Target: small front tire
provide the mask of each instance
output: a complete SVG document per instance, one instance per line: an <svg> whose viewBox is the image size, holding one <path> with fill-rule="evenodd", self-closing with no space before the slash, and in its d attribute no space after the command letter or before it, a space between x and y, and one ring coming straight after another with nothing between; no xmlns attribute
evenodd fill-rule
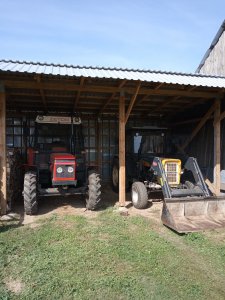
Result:
<svg viewBox="0 0 225 300"><path fill-rule="evenodd" d="M146 186L141 182L134 182L132 185L131 194L132 202L134 207L138 209L143 209L147 207L148 203L148 195Z"/></svg>

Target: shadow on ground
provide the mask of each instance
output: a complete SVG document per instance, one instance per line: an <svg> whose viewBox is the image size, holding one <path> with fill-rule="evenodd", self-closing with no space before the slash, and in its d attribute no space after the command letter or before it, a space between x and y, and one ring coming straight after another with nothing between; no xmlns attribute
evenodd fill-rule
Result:
<svg viewBox="0 0 225 300"><path fill-rule="evenodd" d="M101 211L103 211L110 207L114 207L118 202L119 198L117 193L113 192L110 185L104 185L102 189L102 199L97 210L95 211L86 211L85 198L86 197L78 195L61 197L63 196L52 196L44 197L40 198L39 203L39 209L37 215L29 216L24 214L24 208L22 200L15 204L13 208L13 212L19 217L17 221L13 226L20 226L26 224L31 224L36 222L40 218L49 216L53 214L64 215L83 215L87 217L95 217ZM140 215L148 218L159 219L161 208L160 204L153 203L149 202L148 208L140 210L134 208L131 203L131 198L130 193L126 193L126 207L128 210L128 215ZM4 225L9 225L9 230L12 225L10 222L4 222Z"/></svg>

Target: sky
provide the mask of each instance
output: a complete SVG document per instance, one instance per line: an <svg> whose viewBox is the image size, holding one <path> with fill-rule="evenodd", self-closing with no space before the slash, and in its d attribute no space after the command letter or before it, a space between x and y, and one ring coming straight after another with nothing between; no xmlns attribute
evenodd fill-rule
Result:
<svg viewBox="0 0 225 300"><path fill-rule="evenodd" d="M23 0L0 0L0 59L24 60L29 61L68 64L87 66L100 66L184 72L189 73L195 71L212 41L224 19L225 1L221 0L208 1L204 0L140 0L136 1L128 0L97 0L93 1L89 0L78 1L66 0L41 0L37 1Z"/></svg>

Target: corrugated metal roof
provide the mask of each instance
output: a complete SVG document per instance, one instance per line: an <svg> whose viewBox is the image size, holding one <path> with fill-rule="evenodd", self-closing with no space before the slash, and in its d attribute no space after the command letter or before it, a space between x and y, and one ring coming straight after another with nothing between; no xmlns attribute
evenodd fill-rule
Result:
<svg viewBox="0 0 225 300"><path fill-rule="evenodd" d="M83 77L99 78L110 79L121 79L160 83L174 84L209 87L225 88L225 77L213 76L209 76L198 74L189 74L172 72L168 72L148 70L128 69L114 68L78 66L70 65L54 64L35 62L18 61L6 60L0 60L0 71L7 72L34 73L38 74L51 75Z"/></svg>

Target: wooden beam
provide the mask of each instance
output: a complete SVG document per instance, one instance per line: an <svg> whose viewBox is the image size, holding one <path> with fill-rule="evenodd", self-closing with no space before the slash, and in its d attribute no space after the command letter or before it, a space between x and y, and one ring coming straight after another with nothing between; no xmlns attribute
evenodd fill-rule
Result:
<svg viewBox="0 0 225 300"><path fill-rule="evenodd" d="M181 97L179 96L175 97L171 98L173 99L169 99L156 107L156 108L151 111L153 113L160 110L161 109L165 107L177 99L178 99Z"/></svg>
<svg viewBox="0 0 225 300"><path fill-rule="evenodd" d="M203 126L206 122L211 116L215 109L215 103L214 103L203 117L196 127L193 131L191 135L190 136L180 148L184 150L189 144L197 134L199 131Z"/></svg>
<svg viewBox="0 0 225 300"><path fill-rule="evenodd" d="M176 96L171 99L169 99L157 107L155 107L157 108L153 110L152 113L161 109L165 107L175 101L181 98L181 96ZM196 90L196 87L192 87L188 89L188 92L190 92L194 90L195 88Z"/></svg>
<svg viewBox="0 0 225 300"><path fill-rule="evenodd" d="M158 84L155 88L156 90L161 88L165 83L162 83Z"/></svg>
<svg viewBox="0 0 225 300"><path fill-rule="evenodd" d="M2 214L6 214L7 204L7 195L6 166L6 94L4 88L4 87L0 82L0 182L0 213Z"/></svg>
<svg viewBox="0 0 225 300"><path fill-rule="evenodd" d="M125 163L125 98L123 90L120 94L119 105L119 202L120 206L125 206L126 196L125 191L126 179L125 181L126 176Z"/></svg>
<svg viewBox="0 0 225 300"><path fill-rule="evenodd" d="M220 186L221 182L220 175L221 168L220 164L221 156L221 126L220 117L221 103L219 99L216 99L215 102L214 122L214 180L215 192L216 196L219 196L220 194Z"/></svg>
<svg viewBox="0 0 225 300"><path fill-rule="evenodd" d="M216 192L214 184L212 183L211 182L207 177L205 181L205 182L212 193L214 195L216 195Z"/></svg>
<svg viewBox="0 0 225 300"><path fill-rule="evenodd" d="M108 99L100 110L98 115L102 114L105 109L111 102L115 97L117 93L118 92L114 92ZM121 80L123 81L119 84L118 88L121 89L126 84L127 80Z"/></svg>
<svg viewBox="0 0 225 300"><path fill-rule="evenodd" d="M125 120L125 124L126 124L130 115L130 113L133 107L139 91L141 86L141 82L139 82L137 86L136 90L131 100L126 113Z"/></svg>
<svg viewBox="0 0 225 300"><path fill-rule="evenodd" d="M46 112L48 111L46 98L43 90L41 84L41 79L40 75L36 75L38 76L34 78L38 79L37 80L38 85L40 94L42 99L43 104Z"/></svg>
<svg viewBox="0 0 225 300"><path fill-rule="evenodd" d="M80 97L81 91L78 91L74 102L73 108L73 112L75 112L75 110L77 107ZM85 78L82 76L80 80L80 86L81 88L84 84Z"/></svg>
<svg viewBox="0 0 225 300"><path fill-rule="evenodd" d="M120 87L106 86L86 85L84 86L76 85L73 83L66 83L58 80L54 82L41 82L41 86L43 90L66 91L79 91L86 92L107 93L120 93ZM197 98L214 99L218 97L222 97L222 95L219 91L215 92L195 91L190 91L171 89L154 89L142 88L139 90L139 94L142 95L169 96L181 96L186 97ZM32 89L40 89L34 81L21 81L5 80L3 82L6 88L11 88ZM136 89L136 88L130 87L124 88L124 92L128 94L134 94Z"/></svg>
<svg viewBox="0 0 225 300"><path fill-rule="evenodd" d="M200 118L196 118L187 120L181 121L179 121L174 123L174 122L169 126L171 127L175 127L181 125L189 124L198 122L202 119Z"/></svg>

